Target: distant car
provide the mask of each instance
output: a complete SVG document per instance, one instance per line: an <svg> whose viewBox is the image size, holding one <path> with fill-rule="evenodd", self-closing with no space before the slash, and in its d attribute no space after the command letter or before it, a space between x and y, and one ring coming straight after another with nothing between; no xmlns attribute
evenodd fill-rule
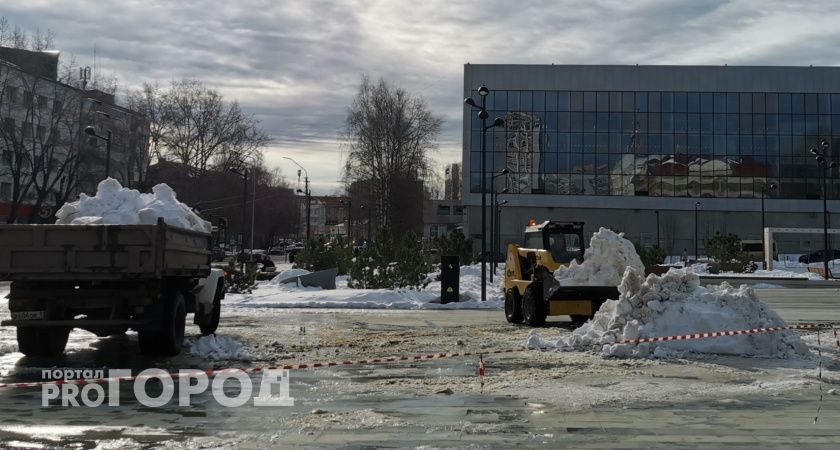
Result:
<svg viewBox="0 0 840 450"><path fill-rule="evenodd" d="M803 255L799 257L799 262L805 264L821 262L825 261L825 250L820 250L809 254ZM829 253L829 260L840 259L840 250L830 249L828 255Z"/></svg>

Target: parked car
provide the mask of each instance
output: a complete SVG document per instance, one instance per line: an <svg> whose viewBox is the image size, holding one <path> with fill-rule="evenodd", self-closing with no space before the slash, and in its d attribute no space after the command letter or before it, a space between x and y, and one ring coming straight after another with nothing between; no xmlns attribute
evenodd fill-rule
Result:
<svg viewBox="0 0 840 450"><path fill-rule="evenodd" d="M809 254L803 255L799 257L799 262L805 264L821 262L825 261L825 250L820 250ZM828 254L830 260L840 259L840 250L830 249Z"/></svg>

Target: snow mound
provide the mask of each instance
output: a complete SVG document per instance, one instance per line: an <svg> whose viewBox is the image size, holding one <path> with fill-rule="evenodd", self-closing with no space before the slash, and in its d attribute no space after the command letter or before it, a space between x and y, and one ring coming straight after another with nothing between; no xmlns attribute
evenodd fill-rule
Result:
<svg viewBox="0 0 840 450"><path fill-rule="evenodd" d="M554 272L554 276L558 281L560 285L567 286L581 285L606 286L615 286L620 283L627 267L631 267L642 273L644 272L644 266L632 243L623 237L623 233L616 233L611 230L602 227L592 237L584 255L584 262L579 264L573 260L568 267L562 266Z"/></svg>
<svg viewBox="0 0 840 450"><path fill-rule="evenodd" d="M244 344L232 338L225 336L208 335L195 339L188 339L185 343L189 348L189 354L211 360L250 360L250 356Z"/></svg>
<svg viewBox="0 0 840 450"><path fill-rule="evenodd" d="M95 224L139 224L154 225L160 216L168 225L209 233L211 229L210 224L198 216L186 205L178 201L172 188L165 184L158 184L152 188L152 193L141 193L136 190L122 187L118 181L111 177L99 183L96 195L92 197L82 193L78 201L65 203L56 213L56 224L84 225Z"/></svg>
<svg viewBox="0 0 840 450"><path fill-rule="evenodd" d="M312 273L305 269L295 268L291 268L279 272L276 276L269 281L269 284L278 285L280 284L280 281L298 277Z"/></svg>
<svg viewBox="0 0 840 450"><path fill-rule="evenodd" d="M600 351L603 356L626 357L648 357L669 358L694 353L703 353L784 358L808 355L808 348L799 336L790 331L683 341L674 341L633 345L612 343L619 340L689 334L703 332L739 330L761 327L777 327L786 325L779 315L756 297L752 288L745 285L735 288L724 282L720 286L702 287L697 274L685 269L673 269L661 276L651 275L646 278L633 267L628 267L618 287L620 294L619 299L605 302L592 320L575 330L567 343L575 349Z"/></svg>

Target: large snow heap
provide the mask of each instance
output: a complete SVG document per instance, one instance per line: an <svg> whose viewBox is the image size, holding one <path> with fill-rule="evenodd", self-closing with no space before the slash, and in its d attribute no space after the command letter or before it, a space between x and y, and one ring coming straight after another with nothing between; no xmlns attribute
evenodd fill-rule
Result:
<svg viewBox="0 0 840 450"><path fill-rule="evenodd" d="M618 340L629 340L647 337L658 337L706 332L750 329L760 327L778 327L786 325L779 315L756 297L752 288L746 285L735 288L726 283L709 287L700 286L698 275L686 269L672 269L662 276L650 275L645 279L642 273L631 267L626 272L618 287L620 294L619 300L609 300L599 309L594 318L573 332L567 344L574 349L599 351L605 356L628 357L670 357L688 353L704 353L783 358L808 354L807 347L798 335L790 331L727 337L639 344L612 344Z"/></svg>
<svg viewBox="0 0 840 450"><path fill-rule="evenodd" d="M554 276L560 284L565 286L580 285L615 286L620 283L627 267L632 267L644 274L644 266L632 243L623 237L623 233L616 233L609 229L601 227L598 232L594 233L584 255L584 262L580 264L573 260L568 267L562 266L554 272Z"/></svg>
<svg viewBox="0 0 840 450"><path fill-rule="evenodd" d="M65 203L56 213L56 224L84 225L89 224L143 224L152 225L156 223L158 218L163 218L168 225L210 233L211 228L210 224L198 216L186 205L177 200L175 192L166 184L158 184L152 188L152 193L141 193L136 190L122 187L118 181L112 178L108 178L99 183L96 195L92 197L82 193L78 201Z"/></svg>

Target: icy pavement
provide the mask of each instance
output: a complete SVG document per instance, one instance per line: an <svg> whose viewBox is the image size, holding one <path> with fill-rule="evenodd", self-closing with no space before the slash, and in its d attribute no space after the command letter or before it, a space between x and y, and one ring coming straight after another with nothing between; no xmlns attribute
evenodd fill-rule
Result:
<svg viewBox="0 0 840 450"><path fill-rule="evenodd" d="M140 406L129 390L123 390L123 406L93 408L40 408L40 390L0 390L0 447L25 446L100 448L334 447L341 446L544 448L570 447L633 448L716 448L740 446L783 448L821 444L827 449L840 446L840 396L825 395L818 423L812 423L818 404L817 359L809 358L783 360L712 355L693 360L605 360L595 353L524 352L485 356L486 374L483 390L477 377L478 357L292 372L290 392L296 406L283 408L223 408L203 394L188 409L172 404L157 409ZM72 332L68 355L60 361L38 361L10 352L0 360L0 381L33 380L43 367L124 367L136 370L151 366L167 369L253 366L451 351L486 351L520 345L531 329L507 324L499 311L358 310L270 309L234 308L224 314L218 334L244 344L253 361L213 361L185 353L172 359L147 360L137 355L134 335L101 339L84 332ZM801 290L797 299L790 289L758 292L788 321L800 320L804 311L835 321L840 313L835 290ZM839 353L822 334L823 393L840 384ZM541 330L549 338L568 337L572 330L561 320ZM8 344L15 334L10 328L0 328L2 343ZM9 317L4 301L0 303L0 318ZM803 337L810 346L816 345L816 334ZM187 335L196 339L199 330L189 325ZM819 295L800 310L798 302Z"/></svg>

